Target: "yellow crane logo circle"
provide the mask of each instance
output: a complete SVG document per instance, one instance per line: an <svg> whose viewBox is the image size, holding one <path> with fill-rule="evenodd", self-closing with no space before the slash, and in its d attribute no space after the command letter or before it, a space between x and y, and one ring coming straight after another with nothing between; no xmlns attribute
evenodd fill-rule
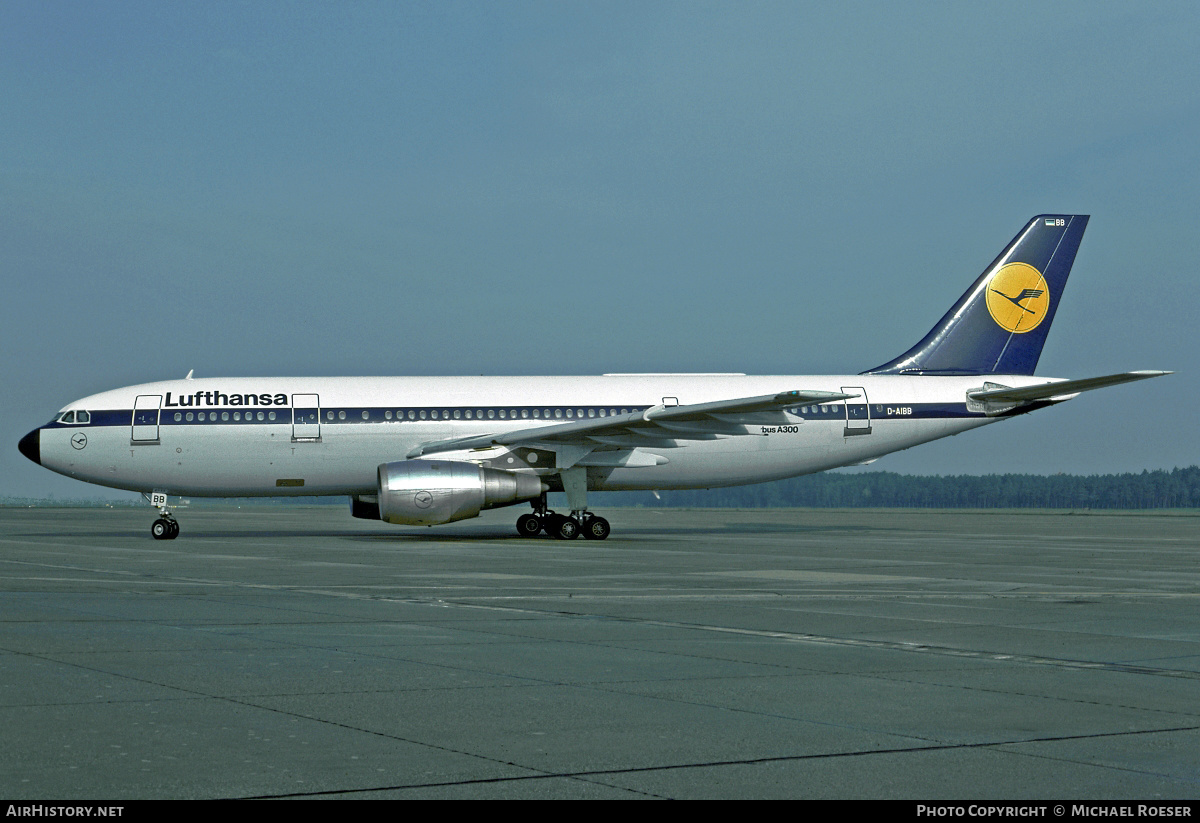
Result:
<svg viewBox="0 0 1200 823"><path fill-rule="evenodd" d="M1050 298L1048 286L1042 274L1034 267L1025 263L1009 263L998 270L988 282L986 294L986 305L995 322L1007 331L1015 333L1026 333L1036 328L1045 317L1050 306Z"/></svg>

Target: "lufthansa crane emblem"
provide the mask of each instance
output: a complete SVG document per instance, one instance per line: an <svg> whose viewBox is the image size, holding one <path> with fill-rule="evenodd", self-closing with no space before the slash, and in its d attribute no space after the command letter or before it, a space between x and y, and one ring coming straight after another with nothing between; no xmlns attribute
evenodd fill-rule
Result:
<svg viewBox="0 0 1200 823"><path fill-rule="evenodd" d="M418 508L425 509L430 507L433 502L433 495L428 491L419 491L414 496L414 503Z"/></svg>
<svg viewBox="0 0 1200 823"><path fill-rule="evenodd" d="M1045 317L1050 306L1050 299L1048 286L1042 274L1033 266L1023 263L1010 263L999 269L987 285L986 305L995 322L1007 331L1015 333L1026 333L1036 328Z"/></svg>
<svg viewBox="0 0 1200 823"><path fill-rule="evenodd" d="M72 436L71 441L72 446L77 450L81 450L85 448L87 444L87 436L82 432L77 432Z"/></svg>

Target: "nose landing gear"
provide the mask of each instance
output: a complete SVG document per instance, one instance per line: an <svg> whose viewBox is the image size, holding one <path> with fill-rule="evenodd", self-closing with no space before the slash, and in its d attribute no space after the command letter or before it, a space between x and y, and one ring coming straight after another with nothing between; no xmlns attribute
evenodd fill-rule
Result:
<svg viewBox="0 0 1200 823"><path fill-rule="evenodd" d="M172 540L178 536L180 529L179 524L173 519L159 518L154 521L151 528L152 536L156 539L161 540L165 539Z"/></svg>
<svg viewBox="0 0 1200 823"><path fill-rule="evenodd" d="M151 527L151 534L155 540L173 540L180 534L180 527L167 506L167 494L159 492L149 494L143 493L143 497L154 506L158 507L160 517L154 521Z"/></svg>

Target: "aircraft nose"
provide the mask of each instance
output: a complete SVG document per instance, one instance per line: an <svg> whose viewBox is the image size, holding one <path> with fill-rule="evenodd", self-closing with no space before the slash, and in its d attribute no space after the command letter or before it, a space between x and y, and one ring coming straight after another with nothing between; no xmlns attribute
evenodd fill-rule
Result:
<svg viewBox="0 0 1200 823"><path fill-rule="evenodd" d="M40 428L30 432L21 439L18 444L19 451L26 457L41 466L40 457Z"/></svg>

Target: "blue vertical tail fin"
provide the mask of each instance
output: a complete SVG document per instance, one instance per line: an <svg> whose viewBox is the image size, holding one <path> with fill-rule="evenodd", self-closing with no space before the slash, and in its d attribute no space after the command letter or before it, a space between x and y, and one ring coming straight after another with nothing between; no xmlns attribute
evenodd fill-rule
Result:
<svg viewBox="0 0 1200 823"><path fill-rule="evenodd" d="M1033 375L1089 218L1085 215L1041 215L1032 219L924 338L906 353L865 373L872 374L1000 374Z"/></svg>

